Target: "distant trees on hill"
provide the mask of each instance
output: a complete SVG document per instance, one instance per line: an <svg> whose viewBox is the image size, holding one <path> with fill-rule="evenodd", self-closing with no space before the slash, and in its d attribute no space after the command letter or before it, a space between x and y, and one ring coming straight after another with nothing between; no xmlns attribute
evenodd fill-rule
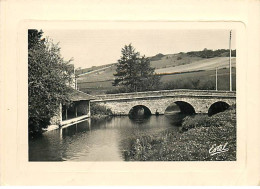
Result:
<svg viewBox="0 0 260 189"><path fill-rule="evenodd" d="M228 57L229 55L229 51L230 50L226 49L210 50L205 48L203 51L195 51L187 52L187 54L191 56L195 56L203 58L207 58L222 57ZM234 57L236 56L236 50L232 50L231 52L231 56Z"/></svg>
<svg viewBox="0 0 260 189"><path fill-rule="evenodd" d="M150 61L154 61L159 60L166 55L163 55L165 54L159 53L157 55L150 57L149 56Z"/></svg>
<svg viewBox="0 0 260 189"><path fill-rule="evenodd" d="M190 56L197 57L206 58L223 57L228 57L229 55L229 49L224 49L212 50L205 48L204 50L200 51L191 51L186 53L182 52L179 53L179 55L184 55L186 54ZM154 56L150 57L149 56L150 61L154 61L161 60L165 55L167 60L169 58L168 56L161 53L159 53ZM236 57L236 50L232 50L231 52L231 56L234 57ZM180 60L183 58L180 56L176 58L178 59L176 60Z"/></svg>

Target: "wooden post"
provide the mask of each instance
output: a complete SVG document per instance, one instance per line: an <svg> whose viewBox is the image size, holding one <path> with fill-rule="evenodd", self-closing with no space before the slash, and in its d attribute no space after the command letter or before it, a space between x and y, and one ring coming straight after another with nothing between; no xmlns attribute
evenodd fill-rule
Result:
<svg viewBox="0 0 260 189"><path fill-rule="evenodd" d="M66 106L66 112L65 119L67 120L68 119L67 108Z"/></svg>
<svg viewBox="0 0 260 189"><path fill-rule="evenodd" d="M231 58L231 39L232 31L231 29L230 34L229 46L230 52L229 62L230 72L230 91L232 91L232 71Z"/></svg>
<svg viewBox="0 0 260 189"><path fill-rule="evenodd" d="M90 101L88 101L88 112L89 118L91 116L90 107Z"/></svg>
<svg viewBox="0 0 260 189"><path fill-rule="evenodd" d="M60 136L61 141L62 139L62 132L63 132L62 128L59 129L60 133L59 132Z"/></svg>
<svg viewBox="0 0 260 189"><path fill-rule="evenodd" d="M62 104L60 102L60 108L59 106L60 112L60 121L59 126L63 125L62 124Z"/></svg>
<svg viewBox="0 0 260 189"><path fill-rule="evenodd" d="M91 119L87 119L88 123L89 131L91 131Z"/></svg>

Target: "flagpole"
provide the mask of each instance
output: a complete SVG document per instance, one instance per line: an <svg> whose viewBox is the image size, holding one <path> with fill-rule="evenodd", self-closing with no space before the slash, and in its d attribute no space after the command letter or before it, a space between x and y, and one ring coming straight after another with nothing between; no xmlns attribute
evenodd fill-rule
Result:
<svg viewBox="0 0 260 189"><path fill-rule="evenodd" d="M216 66L216 92L218 89L218 75L217 77L218 72L218 68Z"/></svg>
<svg viewBox="0 0 260 189"><path fill-rule="evenodd" d="M229 55L230 53L229 60L230 74L230 91L232 91L232 72L231 57L231 40L232 30L230 30L230 35L229 44L229 48L230 52Z"/></svg>

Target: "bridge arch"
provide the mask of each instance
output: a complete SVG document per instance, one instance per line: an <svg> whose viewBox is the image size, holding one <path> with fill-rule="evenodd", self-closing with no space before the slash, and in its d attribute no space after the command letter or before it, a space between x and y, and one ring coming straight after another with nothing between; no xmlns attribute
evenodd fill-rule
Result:
<svg viewBox="0 0 260 189"><path fill-rule="evenodd" d="M147 106L143 105L137 105L133 106L129 111L128 114L130 117L135 116L143 116L141 115L146 116L150 116L152 114L151 111Z"/></svg>
<svg viewBox="0 0 260 189"><path fill-rule="evenodd" d="M218 101L214 103L209 107L208 111L208 115L211 116L217 113L222 112L228 109L230 106L227 102L222 101Z"/></svg>
<svg viewBox="0 0 260 189"><path fill-rule="evenodd" d="M170 107L173 107L172 110L176 109L174 110L178 111L175 107L174 109L174 105L177 106L180 112L180 113L187 114L195 114L196 112L194 107L188 102L180 100L178 100L173 102L167 106L166 107L164 112L168 112L166 111L170 109Z"/></svg>

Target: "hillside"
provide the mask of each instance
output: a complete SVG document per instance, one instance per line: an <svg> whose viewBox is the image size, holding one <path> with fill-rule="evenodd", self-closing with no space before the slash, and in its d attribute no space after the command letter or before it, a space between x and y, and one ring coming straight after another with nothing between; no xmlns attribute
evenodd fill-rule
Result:
<svg viewBox="0 0 260 189"><path fill-rule="evenodd" d="M221 68L225 68L229 67L229 57L215 57L217 58L212 58L199 60L190 62L191 63L176 66L172 67L163 68L157 69L154 71L158 74L168 73L181 72L186 72L202 70L212 70L217 68L215 67ZM235 57L232 57L231 62L233 66L234 67L235 67L236 59Z"/></svg>
<svg viewBox="0 0 260 189"><path fill-rule="evenodd" d="M157 69L172 67L188 64L195 61L203 60L203 58L194 56L189 56L188 54L184 53L180 53L176 54L170 54L162 56L161 57L160 59L155 59L154 57L150 58L151 62L151 66Z"/></svg>
<svg viewBox="0 0 260 189"><path fill-rule="evenodd" d="M184 65L192 63L196 61L205 60L216 57L216 58L221 57L228 57L229 55L229 50L222 49L214 51L210 50L197 51L193 51L185 53L181 52L176 54L167 54L165 55L161 53L151 57L147 57L149 58L151 62L151 66L155 68L155 69L159 69L178 66L180 65ZM117 63L110 63L112 64L108 64L100 66L92 66L91 68L87 68L81 69L77 71L77 74L82 75L93 73L101 72L101 73L107 69L111 70L115 70L116 66ZM236 50L232 50L232 56L235 57L236 55Z"/></svg>
<svg viewBox="0 0 260 189"><path fill-rule="evenodd" d="M227 50L220 50L216 54L215 51L207 50L208 51L197 51L185 53L171 54L164 55L160 53L154 56L149 58L151 62L151 66L155 68L155 73L162 75L161 78L162 82L164 75L173 75L176 73L181 74L179 73L202 71L206 71L215 70L217 66L218 69L227 68L229 67L229 59L228 55ZM114 79L114 75L113 75L116 71L116 63L106 65L98 66L94 66L90 68L83 69L78 72L79 76L78 81L78 85L81 90L85 92L98 94L100 93L104 93L112 88L113 88L112 83ZM236 58L232 56L232 67L236 67ZM211 58L202 58L206 56L213 57ZM231 53L235 55L234 51Z"/></svg>
<svg viewBox="0 0 260 189"><path fill-rule="evenodd" d="M183 62L179 61L165 61L164 56L162 60L151 61L151 66L156 68L154 73L161 74L171 73L182 72L188 72L202 70L211 70L217 68L215 67L221 68L225 68L229 67L229 58L227 57L220 57L205 59L200 58L196 57L188 57L183 56L181 57L185 57ZM104 67L95 67L99 69L90 71L84 74L79 75L78 81L79 83L86 82L96 82L101 81L112 80L114 79L114 75L113 75L116 71L116 64L111 64L111 65ZM232 66L235 67L236 65L236 58L232 56ZM168 59L172 59L174 58L170 58ZM173 54L172 57L174 56Z"/></svg>

